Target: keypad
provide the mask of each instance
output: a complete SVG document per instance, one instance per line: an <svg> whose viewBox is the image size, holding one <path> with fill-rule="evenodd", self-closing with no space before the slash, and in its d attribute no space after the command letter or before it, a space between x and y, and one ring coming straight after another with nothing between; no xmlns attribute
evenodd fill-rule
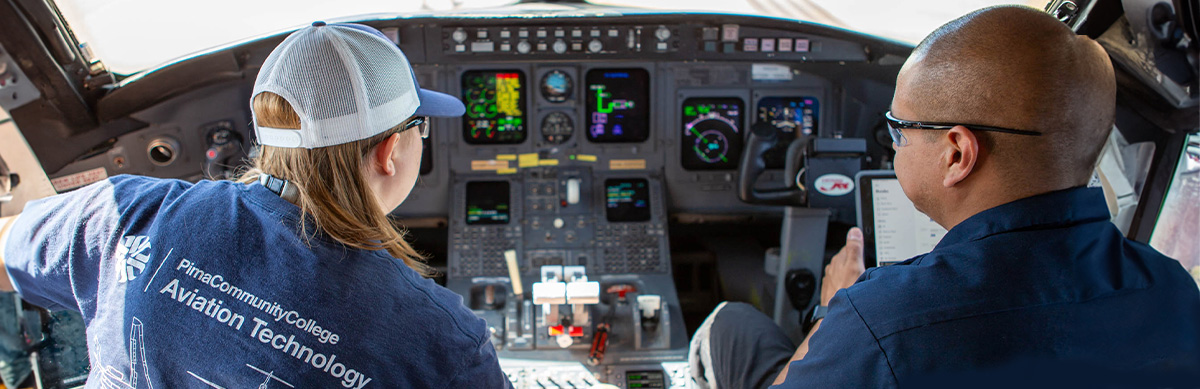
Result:
<svg viewBox="0 0 1200 389"><path fill-rule="evenodd" d="M597 249L601 258L594 265L599 266L598 271L609 274L616 273L662 273L666 272L665 264L662 260L661 242L664 237L664 229L662 224L640 223L624 223L597 226L595 240Z"/></svg>
<svg viewBox="0 0 1200 389"><path fill-rule="evenodd" d="M519 226L467 226L460 232L452 233L452 249L457 255L457 261L450 266L450 274L456 277L479 276L507 276L508 272L504 254L506 250L517 249L517 243L521 238L521 231Z"/></svg>

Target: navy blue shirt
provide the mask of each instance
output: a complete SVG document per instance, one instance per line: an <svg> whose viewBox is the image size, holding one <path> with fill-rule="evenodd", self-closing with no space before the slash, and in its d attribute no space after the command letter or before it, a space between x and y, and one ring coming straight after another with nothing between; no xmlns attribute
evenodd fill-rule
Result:
<svg viewBox="0 0 1200 389"><path fill-rule="evenodd" d="M299 232L299 209L259 185L204 181L199 183L120 176L69 193L30 203L14 225L3 257L14 286L24 299L46 308L78 310L84 316L91 367L87 388L219 387L232 388L345 387L351 388L508 387L484 323L464 306L459 296L433 283L384 251L349 249L324 235Z"/></svg>
<svg viewBox="0 0 1200 389"><path fill-rule="evenodd" d="M1200 290L1179 263L1143 244L1126 239L1111 221L1100 189L1076 188L1035 196L992 208L973 216L951 229L931 252L892 266L868 269L853 286L838 292L830 303L830 311L811 340L807 357L790 365L784 387L891 387L911 385L933 375L952 376L959 373L995 369L1019 364L1068 363L1117 371L1172 371L1196 372L1200 367Z"/></svg>

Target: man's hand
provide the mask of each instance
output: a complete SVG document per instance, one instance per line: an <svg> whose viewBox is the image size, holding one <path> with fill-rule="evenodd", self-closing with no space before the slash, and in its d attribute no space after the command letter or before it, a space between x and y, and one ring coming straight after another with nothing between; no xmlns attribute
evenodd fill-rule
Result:
<svg viewBox="0 0 1200 389"><path fill-rule="evenodd" d="M865 271L865 266L863 256L863 237L861 229L854 227L847 233L846 244L831 260L830 264L825 266L821 292L821 305L828 306L835 293L839 290L849 287L854 284Z"/></svg>

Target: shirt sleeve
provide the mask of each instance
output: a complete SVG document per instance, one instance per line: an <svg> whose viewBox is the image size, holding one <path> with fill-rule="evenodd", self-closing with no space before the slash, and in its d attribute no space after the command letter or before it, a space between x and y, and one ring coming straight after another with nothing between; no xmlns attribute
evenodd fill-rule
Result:
<svg viewBox="0 0 1200 389"><path fill-rule="evenodd" d="M884 353L874 336L857 311L845 290L840 290L831 301L829 312L816 332L809 341L809 349L804 359L790 363L785 381L779 385L772 386L772 389L793 388L896 388L897 383Z"/></svg>
<svg viewBox="0 0 1200 389"><path fill-rule="evenodd" d="M52 310L79 310L73 280L78 270L97 269L96 259L113 235L118 217L113 195L113 184L105 180L65 194L58 195L28 203L10 231L3 258L9 276L16 291L28 302Z"/></svg>
<svg viewBox="0 0 1200 389"><path fill-rule="evenodd" d="M512 388L511 382L507 378L506 374L501 370L496 352L490 340L484 339L476 350L467 356L462 369L447 387L504 388Z"/></svg>

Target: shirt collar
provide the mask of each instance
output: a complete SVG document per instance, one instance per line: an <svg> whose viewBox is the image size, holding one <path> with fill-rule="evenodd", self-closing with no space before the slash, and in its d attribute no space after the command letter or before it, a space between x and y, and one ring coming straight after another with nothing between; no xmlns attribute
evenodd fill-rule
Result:
<svg viewBox="0 0 1200 389"><path fill-rule="evenodd" d="M955 244L982 239L989 236L1005 232L1025 229L1075 225L1090 222L1110 220L1110 215L1101 189L1097 188L1076 187L1033 196L1008 203L983 211L968 218L951 229L936 246L934 250Z"/></svg>

